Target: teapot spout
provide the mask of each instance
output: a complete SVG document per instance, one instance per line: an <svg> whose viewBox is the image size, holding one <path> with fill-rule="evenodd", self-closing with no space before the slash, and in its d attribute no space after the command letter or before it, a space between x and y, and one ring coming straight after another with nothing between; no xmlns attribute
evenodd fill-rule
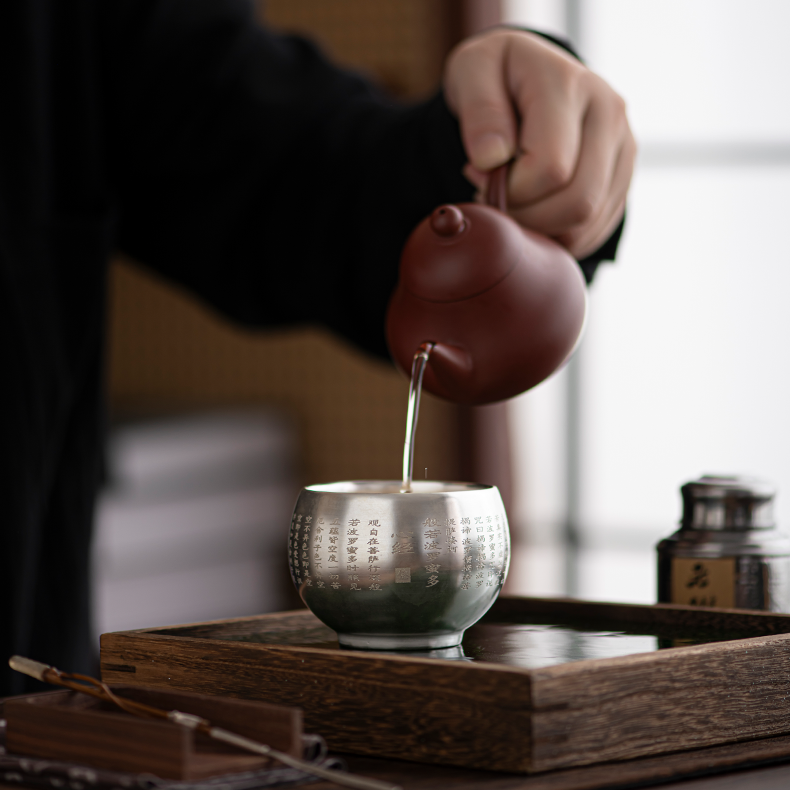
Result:
<svg viewBox="0 0 790 790"><path fill-rule="evenodd" d="M462 348L444 343L436 342L431 352L430 359L425 372L426 383L430 391L448 399L458 402L463 402L467 400L468 394L474 390L474 365L472 357L469 352Z"/></svg>

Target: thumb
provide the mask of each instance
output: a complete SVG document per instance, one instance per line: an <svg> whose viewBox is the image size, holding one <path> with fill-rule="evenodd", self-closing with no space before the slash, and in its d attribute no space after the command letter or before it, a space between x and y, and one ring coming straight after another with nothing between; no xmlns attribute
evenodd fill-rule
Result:
<svg viewBox="0 0 790 790"><path fill-rule="evenodd" d="M496 130L492 131L471 129L463 135L464 143L470 162L476 169L487 172L507 162L513 157L514 149L505 136Z"/></svg>
<svg viewBox="0 0 790 790"><path fill-rule="evenodd" d="M463 142L470 164L479 171L489 171L513 158L516 152L516 134L517 124L512 104L505 83L500 53L470 49L449 64L446 80L446 91L450 108L459 120Z"/></svg>

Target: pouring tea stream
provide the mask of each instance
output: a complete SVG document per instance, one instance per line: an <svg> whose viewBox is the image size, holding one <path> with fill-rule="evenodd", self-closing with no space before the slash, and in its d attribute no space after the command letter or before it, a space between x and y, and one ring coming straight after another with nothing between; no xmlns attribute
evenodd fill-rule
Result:
<svg viewBox="0 0 790 790"><path fill-rule="evenodd" d="M429 342L421 344L414 356L412 364L407 410L406 431L404 445L401 493L412 493L414 442L419 414L419 407L423 376L434 344Z"/></svg>

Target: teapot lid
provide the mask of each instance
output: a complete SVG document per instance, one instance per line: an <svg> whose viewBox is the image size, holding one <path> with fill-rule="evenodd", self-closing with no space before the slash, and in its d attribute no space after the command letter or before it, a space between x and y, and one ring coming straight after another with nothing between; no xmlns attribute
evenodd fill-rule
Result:
<svg viewBox="0 0 790 790"><path fill-rule="evenodd" d="M428 217L421 222L409 238L402 254L401 279L404 288L418 298L433 302L455 302L476 296L492 288L510 273L524 254L524 234L515 222L495 208L471 203L440 206Z"/></svg>

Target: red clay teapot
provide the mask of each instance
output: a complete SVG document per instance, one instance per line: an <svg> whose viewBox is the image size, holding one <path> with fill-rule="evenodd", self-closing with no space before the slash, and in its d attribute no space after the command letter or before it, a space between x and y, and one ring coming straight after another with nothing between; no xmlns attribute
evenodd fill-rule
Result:
<svg viewBox="0 0 790 790"><path fill-rule="evenodd" d="M395 362L406 372L419 345L427 340L435 344L424 375L423 386L433 394L458 403L482 404L510 398L540 383L565 362L575 348L584 328L587 301L585 282L577 263L565 249L546 237L524 229L505 214L507 165L491 173L486 206L472 203L440 206L414 229L406 243L400 260L399 281L388 307L386 327L388 345Z"/></svg>

